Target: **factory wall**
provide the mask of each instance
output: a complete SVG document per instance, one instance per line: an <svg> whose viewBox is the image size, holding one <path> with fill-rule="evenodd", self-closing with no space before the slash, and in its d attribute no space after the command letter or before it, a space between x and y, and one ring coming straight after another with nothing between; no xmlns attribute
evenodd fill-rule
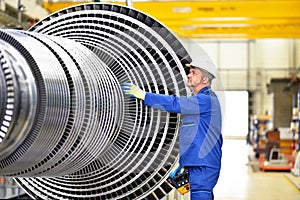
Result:
<svg viewBox="0 0 300 200"><path fill-rule="evenodd" d="M273 93L268 92L268 86L273 78L291 78L297 75L300 65L300 39L267 39L245 40L235 39L225 40L197 40L183 39L181 40L192 56L197 56L198 49L199 47L203 48L214 61L218 69L224 90L245 90L253 93L253 102L255 102L253 106L253 114L263 114L267 113L272 115L274 111L273 104Z"/></svg>
<svg viewBox="0 0 300 200"><path fill-rule="evenodd" d="M28 16L41 19L49 15L49 12L40 5L35 2L37 1L29 0L22 0L21 3L24 7L24 11ZM11 6L16 8L18 4L18 0L6 0L4 1L0 1L2 4L5 3L10 5Z"/></svg>

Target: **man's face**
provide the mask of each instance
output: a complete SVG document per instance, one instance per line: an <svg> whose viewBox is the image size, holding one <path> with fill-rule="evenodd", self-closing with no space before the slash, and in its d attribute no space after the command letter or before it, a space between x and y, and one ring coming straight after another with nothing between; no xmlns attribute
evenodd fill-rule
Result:
<svg viewBox="0 0 300 200"><path fill-rule="evenodd" d="M190 68L189 73L187 76L188 80L188 86L193 88L194 87L199 87L197 86L201 85L202 81L202 74L200 69L198 68Z"/></svg>

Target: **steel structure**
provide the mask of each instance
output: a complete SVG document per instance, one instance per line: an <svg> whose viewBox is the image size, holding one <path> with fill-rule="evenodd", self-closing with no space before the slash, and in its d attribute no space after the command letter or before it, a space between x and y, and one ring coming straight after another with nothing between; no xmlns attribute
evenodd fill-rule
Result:
<svg viewBox="0 0 300 200"><path fill-rule="evenodd" d="M12 30L0 30L0 146L0 175L13 177L31 197L41 199L73 199L77 198L116 199L160 199L173 189L166 181L172 167L178 158L177 133L180 119L179 115L160 111L145 107L141 101L124 96L120 88L121 82L131 82L139 85L145 90L163 94L188 95L188 90L185 84L184 64L191 61L189 55L174 34L153 18L133 8L111 4L96 3L79 5L61 10L43 19L28 31Z"/></svg>

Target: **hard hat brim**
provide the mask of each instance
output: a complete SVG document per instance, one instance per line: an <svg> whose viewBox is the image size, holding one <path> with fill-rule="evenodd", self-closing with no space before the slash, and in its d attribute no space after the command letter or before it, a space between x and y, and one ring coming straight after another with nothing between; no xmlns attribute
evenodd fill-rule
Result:
<svg viewBox="0 0 300 200"><path fill-rule="evenodd" d="M194 68L198 68L206 72L207 72L212 75L213 78L215 78L215 75L211 73L205 69L201 67L193 65L192 63L189 63L185 64L186 69L187 68L192 68L190 67Z"/></svg>

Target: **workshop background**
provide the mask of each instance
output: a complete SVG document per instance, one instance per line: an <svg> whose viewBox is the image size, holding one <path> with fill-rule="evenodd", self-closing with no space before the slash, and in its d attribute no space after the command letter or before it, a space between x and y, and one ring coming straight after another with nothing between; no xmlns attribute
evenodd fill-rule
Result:
<svg viewBox="0 0 300 200"><path fill-rule="evenodd" d="M299 79L300 65L300 0L238 0L216 1L212 0L186 1L136 1L132 0L132 7L148 14L160 21L176 34L191 55L196 56L200 48L204 49L217 65L220 80L216 80L217 90L224 91L224 126L223 131L224 141L221 176L214 192L215 200L242 200L279 199L300 200L300 155L298 151L300 147L299 126L300 106L300 83ZM47 0L0 0L0 27L6 29L20 29L27 30L30 26L28 19L40 20L52 13L69 6L85 3L96 2L114 3L124 5L125 1L103 1ZM0 177L0 198L29 198L13 179ZM168 200L190 199L188 194L182 196L174 190L163 199Z"/></svg>

